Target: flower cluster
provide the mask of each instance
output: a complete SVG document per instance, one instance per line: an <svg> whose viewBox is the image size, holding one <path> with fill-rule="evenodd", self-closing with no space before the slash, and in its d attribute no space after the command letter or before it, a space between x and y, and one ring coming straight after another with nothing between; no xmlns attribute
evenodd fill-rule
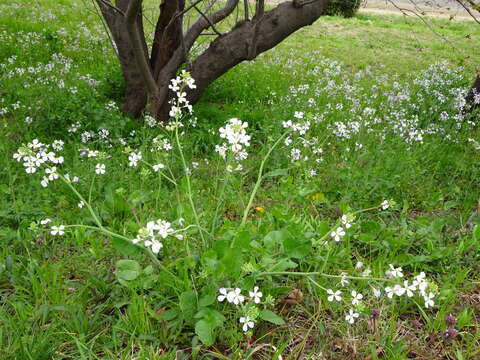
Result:
<svg viewBox="0 0 480 360"><path fill-rule="evenodd" d="M229 303L242 306L243 316L239 317L239 321L242 325L243 332L247 332L254 327L256 318L257 318L259 313L258 308L254 304L260 304L263 296L263 293L260 291L258 286L254 286L253 290L248 292L248 297L241 294L242 290L239 288L233 288L229 289L225 288L220 288L219 291L220 295L218 295L217 299L220 303L226 300ZM250 302L250 306L246 306L242 305L246 302Z"/></svg>
<svg viewBox="0 0 480 360"><path fill-rule="evenodd" d="M385 287L386 296L391 300L394 296L400 297L404 295L410 298L414 296L416 291L418 296L423 297L425 308L430 308L434 306L434 300L435 296L434 292L434 286L427 280L424 272L422 272L413 278L413 280L405 280L392 286ZM390 269L385 272L387 276L392 279L400 279L404 277L401 267L397 268L390 264Z"/></svg>
<svg viewBox="0 0 480 360"><path fill-rule="evenodd" d="M395 296L400 297L405 295L409 299L416 295L423 299L425 308L430 308L434 306L434 301L436 289L435 285L426 279L424 271L410 280L405 280L403 271L401 267L396 267L390 264L388 269L385 273L387 277L386 281L394 282L393 284L385 287L384 289L370 285L371 293L375 298L380 299L383 292L386 299L391 299ZM360 317L360 313L364 311L366 307L361 303L366 296L357 290L353 289L349 291L328 288L330 289L325 289L328 302L335 303L345 302L351 308L346 311L345 319L348 323L352 324ZM342 272L339 285L343 287L350 283L345 273ZM355 270L360 271L363 265L362 261L356 263ZM361 274L368 281L372 281L367 278L370 273L365 271Z"/></svg>
<svg viewBox="0 0 480 360"><path fill-rule="evenodd" d="M60 148L60 142L55 142L51 145L41 143L38 139L35 139L26 145L22 145L12 157L19 162L23 162L26 173L31 174L36 173L41 167L45 167L45 174L41 180L41 184L43 187L47 187L50 181L53 181L59 178L56 165L62 164L64 160L63 156L57 156L55 152L51 151L50 147Z"/></svg>
<svg viewBox="0 0 480 360"><path fill-rule="evenodd" d="M162 239L163 240L169 236L173 236L179 239L184 238L179 234L174 234L177 232L172 228L171 223L164 220L158 219L159 220L147 222L146 226L142 228L138 231L138 235L131 241L135 244L142 243L146 247L150 247L154 254L158 254L163 247Z"/></svg>
<svg viewBox="0 0 480 360"><path fill-rule="evenodd" d="M191 89L195 89L196 87L194 79L190 75L189 73L183 70L180 75L170 81L169 89L173 91L177 96L170 101L171 107L169 114L170 117L178 120L179 117L181 117L185 109L190 113L192 113L192 106L187 99L187 95L184 90L187 88Z"/></svg>
<svg viewBox="0 0 480 360"><path fill-rule="evenodd" d="M248 127L248 123L236 118L233 118L228 120L225 126L219 129L220 137L226 140L223 144L215 146L215 151L220 154L221 157L227 161L227 169L229 172L236 171L241 171L243 168L240 162L244 160L249 156L245 149L250 145L251 136L247 134L245 129Z"/></svg>

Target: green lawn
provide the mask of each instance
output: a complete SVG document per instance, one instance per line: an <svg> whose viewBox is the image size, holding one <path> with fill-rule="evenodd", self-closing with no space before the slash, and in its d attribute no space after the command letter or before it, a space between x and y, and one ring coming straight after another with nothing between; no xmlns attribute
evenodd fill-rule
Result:
<svg viewBox="0 0 480 360"><path fill-rule="evenodd" d="M476 114L460 116L464 92L473 80L480 61L480 26L474 22L426 19L428 26L419 19L365 14L349 19L324 17L250 63L243 63L212 84L192 114L177 118L184 126L171 128L127 118L118 109L123 97L122 78L114 53L89 2L40 0L34 4L5 0L0 8L0 181L0 359L408 359L477 359L480 355L479 217L480 141ZM219 135L223 133L240 135L241 154ZM228 121L233 117L249 123L247 127Z"/></svg>

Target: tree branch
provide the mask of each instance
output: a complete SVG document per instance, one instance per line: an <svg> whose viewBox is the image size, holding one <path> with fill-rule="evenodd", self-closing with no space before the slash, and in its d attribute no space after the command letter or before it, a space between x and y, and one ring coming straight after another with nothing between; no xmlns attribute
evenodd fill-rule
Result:
<svg viewBox="0 0 480 360"><path fill-rule="evenodd" d="M188 51L194 43L198 36L203 32L210 27L210 24L216 24L230 15L236 7L239 1L240 0L228 0L225 6L221 9L208 16L209 22L203 17L194 23L187 32L185 36L185 43Z"/></svg>
<svg viewBox="0 0 480 360"><path fill-rule="evenodd" d="M460 0L456 1L464 8L473 19L473 20L479 24L480 24L480 20L475 16L470 8L463 3L464 2Z"/></svg>
<svg viewBox="0 0 480 360"><path fill-rule="evenodd" d="M195 10L207 21L209 25L215 33L219 36L223 35L216 29L214 24L212 22L208 17L208 16L201 11L195 4L194 6Z"/></svg>
<svg viewBox="0 0 480 360"><path fill-rule="evenodd" d="M107 0L96 0L102 3L104 5L114 10L123 16L125 16L125 13L120 9Z"/></svg>
<svg viewBox="0 0 480 360"><path fill-rule="evenodd" d="M203 53L192 62L191 76L196 80L197 89L188 94L191 103L195 103L200 97L204 89L213 81L233 67L243 61L253 59L261 53L272 48L294 32L303 27L311 24L321 16L329 0L318 0L301 7L295 7L291 1L282 3L272 10L265 12L261 18L254 21L246 21L238 23L232 30L222 36L215 39Z"/></svg>

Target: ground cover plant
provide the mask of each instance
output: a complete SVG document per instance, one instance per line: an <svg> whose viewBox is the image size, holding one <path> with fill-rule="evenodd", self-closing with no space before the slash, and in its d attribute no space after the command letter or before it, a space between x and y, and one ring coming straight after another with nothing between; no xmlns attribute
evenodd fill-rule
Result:
<svg viewBox="0 0 480 360"><path fill-rule="evenodd" d="M121 114L122 84L116 60L98 17L83 2L43 2L37 7L8 0L0 5L0 157L0 359L474 359L479 357L479 212L480 144L476 114L464 114L464 99L480 56L474 44L480 35L476 23L431 19L436 33L417 20L360 14L350 19L324 18L251 63L242 64L214 83L200 103L192 109L183 95L196 81L183 71L169 85L177 94L169 123L160 123L146 114L140 122Z"/></svg>

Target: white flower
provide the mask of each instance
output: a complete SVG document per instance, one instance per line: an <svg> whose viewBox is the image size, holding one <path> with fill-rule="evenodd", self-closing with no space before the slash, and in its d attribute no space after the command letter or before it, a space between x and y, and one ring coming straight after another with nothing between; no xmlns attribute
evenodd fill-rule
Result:
<svg viewBox="0 0 480 360"><path fill-rule="evenodd" d="M59 236L64 235L64 226L62 225L58 225L60 226L51 226L51 231L50 233L55 236Z"/></svg>
<svg viewBox="0 0 480 360"><path fill-rule="evenodd" d="M244 302L245 298L241 294L241 289L237 288L235 288L235 289L227 293L227 297L226 297L228 302L237 305Z"/></svg>
<svg viewBox="0 0 480 360"><path fill-rule="evenodd" d="M349 284L349 280L345 277L347 277L347 274L344 272L343 271L340 275L341 277L340 284L341 286L345 286L345 285Z"/></svg>
<svg viewBox="0 0 480 360"><path fill-rule="evenodd" d="M304 113L302 112L295 111L294 116L297 119L302 119L304 117Z"/></svg>
<svg viewBox="0 0 480 360"><path fill-rule="evenodd" d="M380 297L381 295L381 290L376 288L372 288L373 293L375 297Z"/></svg>
<svg viewBox="0 0 480 360"><path fill-rule="evenodd" d="M45 225L51 222L52 220L50 218L46 218L46 219L40 221L41 226L42 225Z"/></svg>
<svg viewBox="0 0 480 360"><path fill-rule="evenodd" d="M354 320L359 317L359 313L355 312L354 312L351 308L345 317L345 320L351 324L352 324L356 321Z"/></svg>
<svg viewBox="0 0 480 360"><path fill-rule="evenodd" d="M414 295L413 292L414 291L418 288L416 286L413 282L410 286L408 280L405 280L404 283L404 288L406 293L408 297L412 297Z"/></svg>
<svg viewBox="0 0 480 360"><path fill-rule="evenodd" d="M249 295L251 299L253 299L256 304L257 302L257 304L261 302L261 297L263 296L262 292L258 291L259 289L258 285L257 287L256 285L253 290L254 291L249 291Z"/></svg>
<svg viewBox="0 0 480 360"><path fill-rule="evenodd" d="M398 296L403 296L401 295L405 294L405 290L406 291L401 285L397 284L396 284L393 289L394 293Z"/></svg>
<svg viewBox="0 0 480 360"><path fill-rule="evenodd" d="M153 128L154 127L157 125L156 119L153 117L147 114L146 116L145 114L144 120L147 125L148 126Z"/></svg>
<svg viewBox="0 0 480 360"><path fill-rule="evenodd" d="M83 208L85 204L84 201L81 201L77 204L78 208Z"/></svg>
<svg viewBox="0 0 480 360"><path fill-rule="evenodd" d="M226 288L223 288L223 287L219 289L219 291L221 295L218 296L217 299L219 302L223 302L227 297L227 292Z"/></svg>
<svg viewBox="0 0 480 360"><path fill-rule="evenodd" d="M244 332L246 332L250 329L253 329L254 325L254 323L248 316L246 317L240 317L239 322L243 324L242 328Z"/></svg>
<svg viewBox="0 0 480 360"><path fill-rule="evenodd" d="M386 287L385 290L386 293L388 298L391 298L389 299L393 298L394 293L394 289L390 287Z"/></svg>
<svg viewBox="0 0 480 360"><path fill-rule="evenodd" d="M75 183L79 181L79 178L76 176L75 176L72 178L70 178L70 176L68 173L64 175L65 180L69 183Z"/></svg>
<svg viewBox="0 0 480 360"><path fill-rule="evenodd" d="M43 179L41 181L41 186L43 187L47 187L49 183L49 181L48 177L43 177Z"/></svg>
<svg viewBox="0 0 480 360"><path fill-rule="evenodd" d="M431 291L429 294L424 296L425 306L425 308L433 307L434 306L434 302L433 300L435 296Z"/></svg>
<svg viewBox="0 0 480 360"><path fill-rule="evenodd" d="M153 164L153 168L154 172L158 172L161 169L165 168L165 165L161 163L158 164L154 165Z"/></svg>
<svg viewBox="0 0 480 360"><path fill-rule="evenodd" d="M416 279L412 281L413 285L417 287L421 295L424 296L425 294L425 292L428 286L428 281L426 280L426 276L424 272L422 272L414 278Z"/></svg>
<svg viewBox="0 0 480 360"><path fill-rule="evenodd" d="M340 301L342 300L341 293L342 292L338 290L334 292L332 289L327 289L327 292L329 295L327 299L330 302L334 301L332 300Z"/></svg>
<svg viewBox="0 0 480 360"><path fill-rule="evenodd" d="M144 246L147 247L151 247L151 249L154 254L158 254L161 249L163 248L163 244L161 242L154 238L149 239L151 240L147 240L144 242Z"/></svg>
<svg viewBox="0 0 480 360"><path fill-rule="evenodd" d="M337 242L339 242L341 239L341 237L345 236L345 232L342 227L338 227L335 231L331 232L331 237Z"/></svg>
<svg viewBox="0 0 480 360"><path fill-rule="evenodd" d="M390 278L401 278L404 276L402 271L403 271L401 267L396 268L391 264L389 264L390 269L385 272L386 276Z"/></svg>
<svg viewBox="0 0 480 360"><path fill-rule="evenodd" d="M382 210L386 210L388 209L390 205L388 200L384 200L381 204L381 206Z"/></svg>
<svg viewBox="0 0 480 360"><path fill-rule="evenodd" d="M349 229L351 226L350 220L348 216L347 215L343 215L341 218L341 221L343 225L346 229Z"/></svg>
<svg viewBox="0 0 480 360"><path fill-rule="evenodd" d="M64 142L61 140L55 140L52 144L52 148L57 151L61 151L63 150Z"/></svg>
<svg viewBox="0 0 480 360"><path fill-rule="evenodd" d="M99 164L101 163L97 164L96 163L95 173L98 174L105 174L106 170L106 168L105 164Z"/></svg>
<svg viewBox="0 0 480 360"><path fill-rule="evenodd" d="M45 172L48 176L48 180L52 181L58 179L59 176L57 172L56 171L57 169L54 165L53 167L45 169Z"/></svg>
<svg viewBox="0 0 480 360"><path fill-rule="evenodd" d="M31 163L24 163L26 173L32 174L36 172L37 168L36 170L35 164Z"/></svg>
<svg viewBox="0 0 480 360"><path fill-rule="evenodd" d="M137 163L142 159L142 155L140 151L136 152L131 152L128 158L129 162L129 166L131 167L135 167L139 164Z"/></svg>
<svg viewBox="0 0 480 360"><path fill-rule="evenodd" d="M352 297L352 305L356 305L363 299L363 295L361 293L357 293L354 289L351 293Z"/></svg>

